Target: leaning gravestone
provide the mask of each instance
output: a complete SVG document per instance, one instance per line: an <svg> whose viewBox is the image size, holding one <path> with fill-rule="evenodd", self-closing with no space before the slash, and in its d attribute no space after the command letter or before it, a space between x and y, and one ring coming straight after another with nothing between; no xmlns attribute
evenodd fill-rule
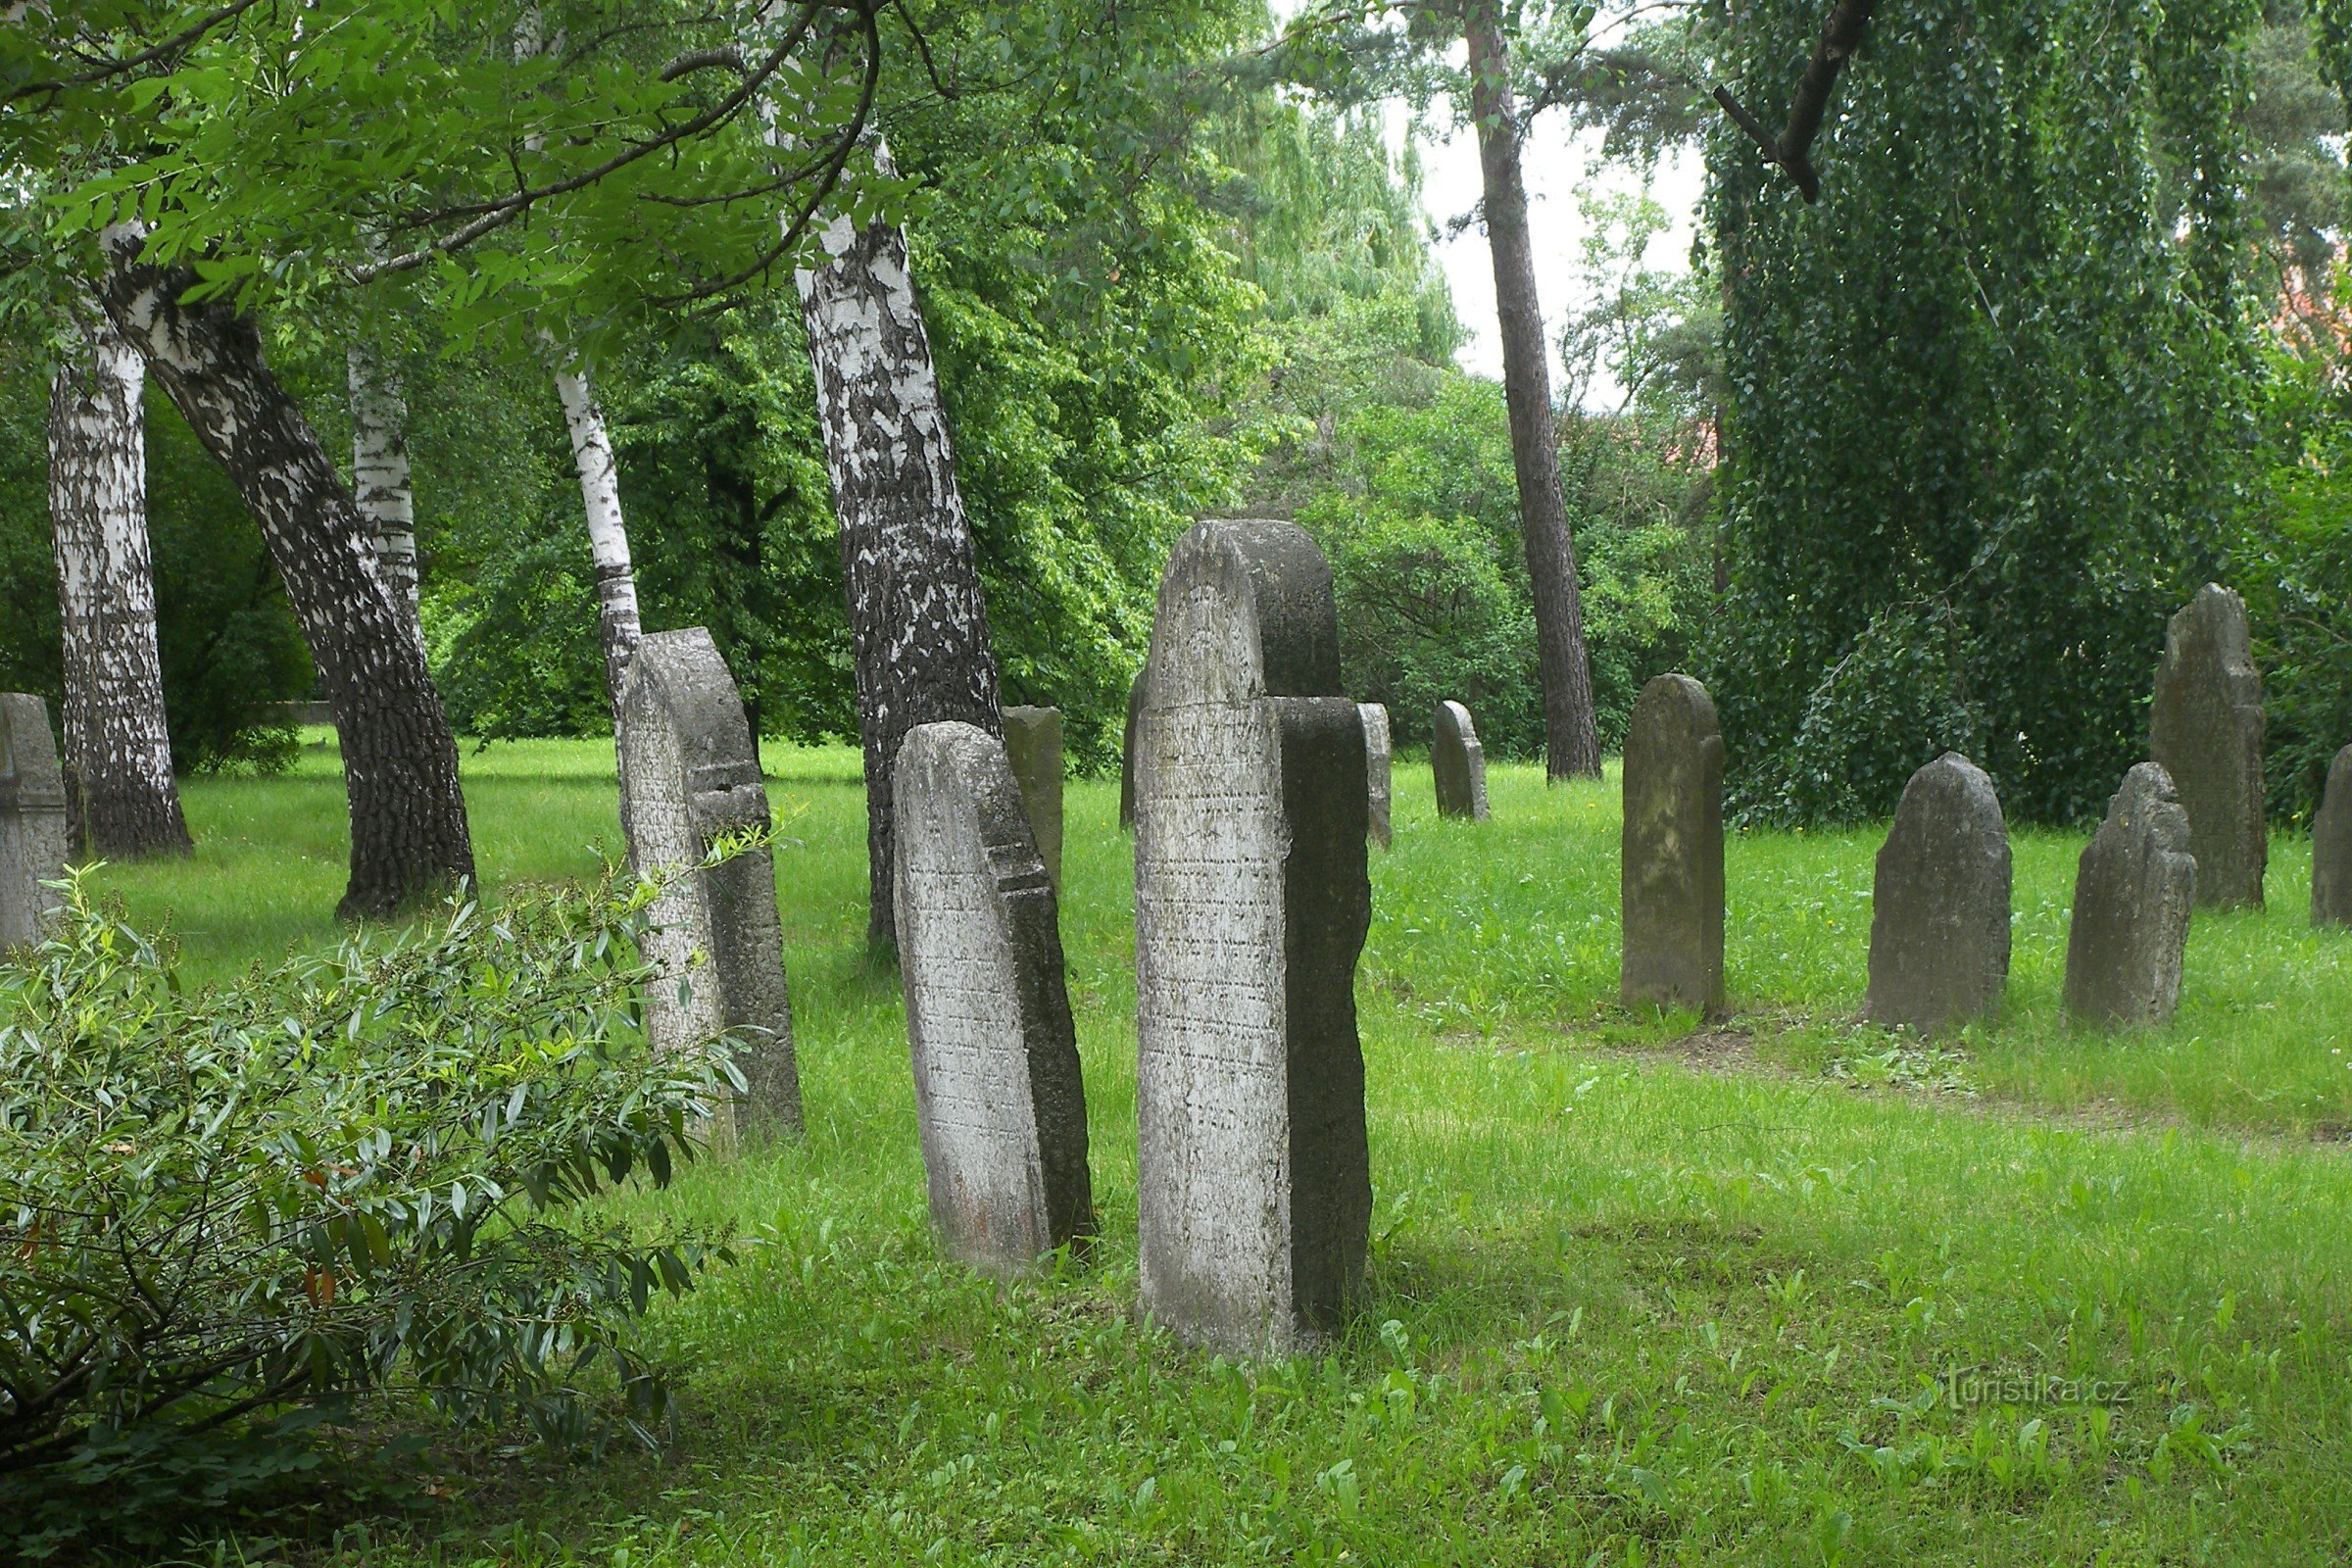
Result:
<svg viewBox="0 0 2352 1568"><path fill-rule="evenodd" d="M2011 854L2002 811L1990 779L1968 759L1948 752L1913 774L1903 793L1887 839L1877 857L1866 1016L1873 1022L1930 1033L1998 1011L2010 958Z"/></svg>
<svg viewBox="0 0 2352 1568"><path fill-rule="evenodd" d="M1148 669L1140 669L1132 682L1127 704L1123 736L1119 823L1122 829L1132 829L1135 819L1135 765L1138 729L1146 689Z"/></svg>
<svg viewBox="0 0 2352 1568"><path fill-rule="evenodd" d="M1048 875L1056 890L1061 886L1064 773L1061 713L1056 708L1016 706L1003 709L1004 747Z"/></svg>
<svg viewBox="0 0 2352 1568"><path fill-rule="evenodd" d="M2265 726L2260 677L2251 657L2247 617L2242 599L2235 592L2210 583L2168 622L2165 652L2157 673L2151 714L2151 756L2172 777L2190 826L2190 850L2197 863L2196 890L2199 906L2261 906L2267 850L2262 754Z"/></svg>
<svg viewBox="0 0 2352 1568"><path fill-rule="evenodd" d="M2326 781L2322 807L2314 822L2312 923L2352 926L2352 746L2346 746L2335 755Z"/></svg>
<svg viewBox="0 0 2352 1568"><path fill-rule="evenodd" d="M765 846L743 851L712 868L697 868L717 840L768 827L769 815L756 749L736 687L708 631L698 627L649 635L636 647L623 679L618 727L624 823L635 871L672 877L650 910L647 956L657 974L646 996L649 1034L657 1050L698 1046L728 1029L747 1041L747 1053L737 1060L749 1084L742 1102L746 1122L797 1134L802 1128L802 1111L771 854ZM712 1134L722 1145L734 1132L730 1118Z"/></svg>
<svg viewBox="0 0 2352 1568"><path fill-rule="evenodd" d="M1137 756L1138 1165L1141 1290L1145 1308L1188 1340L1230 1351L1277 1353L1319 1342L1360 1294L1371 1207L1363 1067L1351 986L1370 915L1364 729L1356 704L1342 697L1331 570L1308 535L1287 522L1220 520L1199 522L1176 546L1159 591Z"/></svg>
<svg viewBox="0 0 2352 1568"><path fill-rule="evenodd" d="M1621 876L1623 926L1621 995L1627 1004L1648 1004L1692 1008L1711 1015L1722 1010L1725 904L1721 797L1724 749L1712 701L1702 684L1683 674L1663 674L1647 682L1635 707L1624 750Z"/></svg>
<svg viewBox="0 0 2352 1568"><path fill-rule="evenodd" d="M1439 812L1445 816L1484 821L1489 815L1485 758L1468 710L1456 701L1440 702L1434 715L1431 758Z"/></svg>
<svg viewBox="0 0 2352 1568"><path fill-rule="evenodd" d="M0 948L29 945L40 940L42 921L62 901L57 889L43 885L63 877L69 850L67 805L62 770L45 702L33 694L0 693Z"/></svg>
<svg viewBox="0 0 2352 1568"><path fill-rule="evenodd" d="M2105 819L2081 857L2070 926L2064 1000L2070 1017L2094 1025L2161 1025L2177 1008L2198 867L2189 852L2190 828L2168 773L2153 761L2132 767L2111 801Z"/></svg>
<svg viewBox="0 0 2352 1568"><path fill-rule="evenodd" d="M1386 850L1392 843L1392 744L1388 710L1382 704L1358 704L1365 738L1369 839Z"/></svg>
<svg viewBox="0 0 2352 1568"><path fill-rule="evenodd" d="M1066 990L1055 897L1005 748L974 725L946 721L918 726L906 737L894 770L896 921L931 1217L946 1252L963 1262L1000 1276L1026 1272L1045 1254L1094 1234L1084 1095Z"/></svg>

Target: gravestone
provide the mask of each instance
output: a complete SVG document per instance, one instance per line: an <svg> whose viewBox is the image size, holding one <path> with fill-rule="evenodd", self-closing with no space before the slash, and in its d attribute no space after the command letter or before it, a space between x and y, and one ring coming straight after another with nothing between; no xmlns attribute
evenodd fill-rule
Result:
<svg viewBox="0 0 2352 1568"><path fill-rule="evenodd" d="M1159 591L1137 752L1138 1184L1142 1293L1145 1308L1188 1341L1241 1353L1280 1352L1320 1343L1361 1294L1371 1202L1362 1059L1351 984L1369 921L1365 732L1357 706L1341 693L1333 583L1323 557L1306 533L1287 522L1216 519L1197 523L1176 546Z"/></svg>
<svg viewBox="0 0 2352 1568"><path fill-rule="evenodd" d="M1148 667L1137 671L1128 696L1123 736L1119 822L1121 829L1132 829L1135 819L1135 767L1138 726L1146 690Z"/></svg>
<svg viewBox="0 0 2352 1568"><path fill-rule="evenodd" d="M1724 843L1721 807L1724 749L1712 701L1702 684L1683 674L1663 674L1649 681L1638 699L1623 752L1621 886L1623 924L1620 995L1626 1004L1651 1004L1721 1013L1724 1000Z"/></svg>
<svg viewBox="0 0 2352 1568"><path fill-rule="evenodd" d="M1988 777L1965 757L1949 752L1915 772L1902 794L1890 832L1877 857L1866 1015L1872 1022L1929 1033L1998 1012L2010 957L2011 855L1999 799Z"/></svg>
<svg viewBox="0 0 2352 1568"><path fill-rule="evenodd" d="M906 737L894 771L896 922L931 1219L944 1250L966 1264L1000 1276L1026 1272L1054 1249L1094 1235L1084 1096L1057 928L1056 900L1006 748L973 725L946 721L918 726Z"/></svg>
<svg viewBox="0 0 2352 1568"><path fill-rule="evenodd" d="M760 845L706 870L699 865L717 840L768 827L769 815L757 754L737 689L708 631L698 627L648 635L637 645L623 679L618 727L623 817L633 867L639 874L671 877L650 910L646 956L657 971L646 998L649 1036L658 1051L697 1046L730 1029L747 1043L738 1063L749 1084L740 1105L745 1124L798 1134L802 1110L770 850ZM731 1115L712 1130L712 1142L724 1146L735 1131Z"/></svg>
<svg viewBox="0 0 2352 1568"><path fill-rule="evenodd" d="M27 946L40 940L42 920L62 903L59 890L42 885L63 877L69 851L66 792L57 749L44 700L32 694L0 693L0 947Z"/></svg>
<svg viewBox="0 0 2352 1568"><path fill-rule="evenodd" d="M1368 834L1370 841L1386 849L1392 845L1392 743L1388 711L1384 705L1359 703L1358 708L1365 736L1368 808Z"/></svg>
<svg viewBox="0 0 2352 1568"><path fill-rule="evenodd" d="M2159 764L2144 761L2131 768L2111 801L2105 818L2080 858L2070 928L2064 1000L2070 1017L2094 1025L2161 1025L2177 1008L2198 867L2189 852L2190 828L2170 777Z"/></svg>
<svg viewBox="0 0 2352 1568"><path fill-rule="evenodd" d="M2321 808L2314 822L2313 881L2311 917L2314 924L2352 926L2352 746L2346 746L2335 755L2326 781Z"/></svg>
<svg viewBox="0 0 2352 1568"><path fill-rule="evenodd" d="M1440 702L1434 715L1431 757L1439 813L1444 816L1483 821L1490 815L1484 753L1468 710L1456 701Z"/></svg>
<svg viewBox="0 0 2352 1568"><path fill-rule="evenodd" d="M1016 706L1003 709L1004 748L1049 878L1057 891L1061 885L1064 776L1061 712L1056 708Z"/></svg>
<svg viewBox="0 0 2352 1568"><path fill-rule="evenodd" d="M2265 727L2260 677L2252 660L2245 606L2237 593L2210 583L2168 622L2165 652L2157 673L2151 712L2151 758L2170 774L2190 826L2190 850L2197 863L2196 892L2199 906L2261 906L2267 850L2262 753Z"/></svg>

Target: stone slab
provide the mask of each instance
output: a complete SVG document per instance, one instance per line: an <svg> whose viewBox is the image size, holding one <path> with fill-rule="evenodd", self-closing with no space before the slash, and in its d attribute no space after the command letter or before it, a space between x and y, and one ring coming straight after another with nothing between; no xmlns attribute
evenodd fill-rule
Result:
<svg viewBox="0 0 2352 1568"><path fill-rule="evenodd" d="M2210 583L2168 622L2165 652L2157 673L2151 710L2150 756L2171 777L2190 825L2190 850L2197 863L2196 889L2199 906L2261 906L2267 853L2263 753L2265 722L2260 676L2252 658L2246 611L2238 593Z"/></svg>
<svg viewBox="0 0 2352 1568"><path fill-rule="evenodd" d="M1442 816L1484 821L1489 815L1485 756L1469 710L1460 702L1441 701L1434 713L1431 757L1438 810Z"/></svg>
<svg viewBox="0 0 2352 1568"><path fill-rule="evenodd" d="M1932 1034L1998 1013L2004 992L2011 948L2011 852L1997 793L1987 775L1958 753L1947 753L1916 771L1903 792L1889 835L1877 857L1866 1016L1875 1023Z"/></svg>
<svg viewBox="0 0 2352 1568"><path fill-rule="evenodd" d="M1005 754L1027 813L1032 832L1053 885L1057 891L1062 885L1061 873L1064 812L1064 763L1062 714L1057 708L1015 705L1002 710Z"/></svg>
<svg viewBox="0 0 2352 1568"><path fill-rule="evenodd" d="M2336 753L2326 779L2321 808L2314 821L2313 881L2311 919L2315 925L2352 926L2352 744Z"/></svg>
<svg viewBox="0 0 2352 1568"><path fill-rule="evenodd" d="M63 878L70 847L63 770L46 702L35 694L0 693L0 947L24 946L39 942L46 917L61 905L62 894L48 884Z"/></svg>
<svg viewBox="0 0 2352 1568"><path fill-rule="evenodd" d="M2070 926L2064 1000L2070 1017L2097 1027L2158 1025L2170 1020L2178 1004L2198 866L2189 852L2190 828L2170 777L2158 763L2142 762L2130 769L2079 863Z"/></svg>
<svg viewBox="0 0 2352 1568"><path fill-rule="evenodd" d="M1699 682L1683 674L1663 674L1649 681L1637 701L1624 749L1622 781L1621 896L1623 912L1621 997L1627 1005L1663 1005L1720 1014L1724 1002L1724 840L1722 816L1723 741L1710 696Z"/></svg>
<svg viewBox="0 0 2352 1568"><path fill-rule="evenodd" d="M1393 750L1389 715L1385 705L1358 704L1365 736L1368 808L1368 833L1370 841L1387 850L1392 845L1392 756Z"/></svg>

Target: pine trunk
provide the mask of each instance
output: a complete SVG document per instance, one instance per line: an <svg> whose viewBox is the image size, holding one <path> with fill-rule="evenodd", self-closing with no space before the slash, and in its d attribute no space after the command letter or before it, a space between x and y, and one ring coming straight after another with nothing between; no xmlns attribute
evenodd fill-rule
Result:
<svg viewBox="0 0 2352 1568"><path fill-rule="evenodd" d="M421 645L419 574L415 524L413 481L407 443L408 411L402 370L370 344L355 341L347 349L347 368L354 450L354 500L372 544L378 569Z"/></svg>
<svg viewBox="0 0 2352 1568"><path fill-rule="evenodd" d="M605 663L609 701L617 722L622 678L642 634L633 566L617 482L616 464L606 420L585 370L564 362L555 371L556 386L565 414L586 520L599 602L600 638Z"/></svg>
<svg viewBox="0 0 2352 1568"><path fill-rule="evenodd" d="M64 764L71 834L79 854L90 858L123 859L187 853L193 848L174 782L162 685L145 495L142 362L102 314L93 311L75 322L74 353L57 371L49 413L50 508L59 583L63 679Z"/></svg>
<svg viewBox="0 0 2352 1568"><path fill-rule="evenodd" d="M869 942L878 951L894 951L892 775L900 746L912 726L960 719L1001 737L998 677L972 542L957 483L948 426L924 322L909 277L906 234L895 225L857 226L837 217L821 237L826 263L797 274L831 484L840 524L846 594L853 637L869 822Z"/></svg>
<svg viewBox="0 0 2352 1568"><path fill-rule="evenodd" d="M405 611L376 568L367 526L311 424L266 365L256 324L222 304L185 305L180 298L196 281L191 269L147 264L137 230L118 225L105 236L114 260L100 290L109 317L139 352L201 442L224 467L259 524L304 632L340 733L351 823L351 877L339 912L347 918L390 913L473 874L474 866L453 735Z"/></svg>
<svg viewBox="0 0 2352 1568"><path fill-rule="evenodd" d="M1497 0L1473 0L1466 15L1473 110L1478 125L1484 187L1483 211L1493 264L1512 446L1539 645L1540 676L1544 700L1547 778L1598 777L1600 757L1577 569L1560 482L1545 340L1535 278L1515 99Z"/></svg>

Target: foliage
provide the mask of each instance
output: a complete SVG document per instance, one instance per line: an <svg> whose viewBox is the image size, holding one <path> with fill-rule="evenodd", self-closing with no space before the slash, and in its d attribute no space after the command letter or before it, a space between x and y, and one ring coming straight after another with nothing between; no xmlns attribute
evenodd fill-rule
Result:
<svg viewBox="0 0 2352 1568"><path fill-rule="evenodd" d="M50 938L0 971L0 1482L17 1546L58 1542L174 1475L219 1491L294 1465L259 1423L296 1410L334 1413L400 1379L459 1423L523 1417L544 1440L571 1446L594 1438L607 1421L586 1378L596 1372L618 1391L619 1420L644 1437L665 1411L671 1368L642 1353L629 1328L657 1295L684 1293L714 1252L704 1240L674 1234L654 1242L566 1222L565 1210L641 1171L660 1185L689 1153L693 1120L732 1080L719 1054L650 1054L637 1026L635 933L652 888L519 899L493 912L462 898L426 928L388 939L359 938L218 988L183 988L170 958L74 880ZM192 1460L227 1433L261 1444L211 1470Z"/></svg>
<svg viewBox="0 0 2352 1568"><path fill-rule="evenodd" d="M1710 673L1728 737L1730 799L1749 818L1809 822L1889 810L1901 780L1939 744L1936 714L1981 714L1982 755L2013 818L2065 821L2094 814L2144 745L2144 707L2167 614L2221 566L2249 496L2253 331L2238 280L2248 225L2240 199L2239 39L2256 15L2249 0L1930 3L1880 14L1817 153L1824 197L1809 208L1728 128L1715 132L1711 212L1725 290L1727 597L1711 642ZM1816 4L1773 3L1710 12L1722 73L1751 107L1785 100L1820 16ZM1907 689L1906 661L1933 662L1936 692ZM1902 645L1926 626L1941 628L1924 647Z"/></svg>

